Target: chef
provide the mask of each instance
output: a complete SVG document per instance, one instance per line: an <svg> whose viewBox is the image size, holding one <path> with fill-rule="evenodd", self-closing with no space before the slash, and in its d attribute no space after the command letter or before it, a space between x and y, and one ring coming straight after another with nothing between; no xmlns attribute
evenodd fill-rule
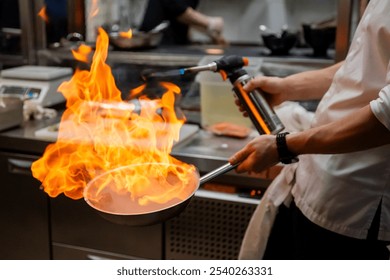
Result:
<svg viewBox="0 0 390 280"><path fill-rule="evenodd" d="M149 0L144 16L143 21L139 29L143 31L149 31L163 21L168 20L170 21L170 26L165 32L163 39L162 44L187 44L190 42L188 33L191 26L209 36L213 43L225 44L226 42L222 35L224 23L223 18L219 17L211 17L197 11L196 8L198 6L199 0Z"/></svg>
<svg viewBox="0 0 390 280"><path fill-rule="evenodd" d="M240 254L240 259L389 259L390 229L390 16L390 1L382 0L371 0L368 5L356 31L345 61L324 69L300 73L285 78L271 77L257 77L245 86L245 90L250 91L257 87L267 92L271 104L275 105L287 100L321 99L310 128L306 130L289 134L284 132L277 135L261 135L229 159L232 164L238 163L237 172L258 172L280 162L286 165L269 187L254 214L246 232Z"/></svg>

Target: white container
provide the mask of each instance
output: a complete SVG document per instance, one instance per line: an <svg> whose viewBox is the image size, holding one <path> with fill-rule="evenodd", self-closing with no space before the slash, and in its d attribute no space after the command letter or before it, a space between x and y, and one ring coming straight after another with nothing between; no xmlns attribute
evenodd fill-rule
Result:
<svg viewBox="0 0 390 280"><path fill-rule="evenodd" d="M223 81L221 74L209 71L201 72L196 76L196 80L200 85L201 124L203 128L220 122L227 122L252 128L254 128L249 118L244 117L238 108L234 101L235 99L232 85L229 80ZM253 76L261 74L260 73L262 58L248 57L249 61L249 65L244 67L248 74ZM220 56L205 56L200 61L198 65L203 65L208 64L222 57Z"/></svg>

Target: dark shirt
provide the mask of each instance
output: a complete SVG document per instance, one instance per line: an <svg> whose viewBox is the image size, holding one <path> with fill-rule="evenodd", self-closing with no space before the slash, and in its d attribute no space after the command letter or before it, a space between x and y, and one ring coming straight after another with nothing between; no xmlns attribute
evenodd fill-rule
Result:
<svg viewBox="0 0 390 280"><path fill-rule="evenodd" d="M47 15L49 20L46 25L47 39L49 43L58 42L67 35L68 31L67 26L67 0L45 0L46 10Z"/></svg>
<svg viewBox="0 0 390 280"><path fill-rule="evenodd" d="M148 31L150 30L165 20L168 20L170 23L169 27L164 31L164 36L161 44L185 44L189 43L188 32L189 28L188 25L178 22L176 18L185 12L188 7L194 8L195 10L200 0L150 0L146 9L143 21L139 29L143 31Z"/></svg>
<svg viewBox="0 0 390 280"><path fill-rule="evenodd" d="M18 1L14 0L0 0L0 28L6 27L7 28L20 28L19 15L19 5Z"/></svg>

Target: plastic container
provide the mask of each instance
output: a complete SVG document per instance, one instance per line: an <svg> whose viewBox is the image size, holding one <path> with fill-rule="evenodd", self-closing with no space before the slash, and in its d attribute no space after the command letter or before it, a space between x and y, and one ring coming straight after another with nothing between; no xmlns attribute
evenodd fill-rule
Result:
<svg viewBox="0 0 390 280"><path fill-rule="evenodd" d="M224 81L220 73L207 71L205 72L201 72L197 75L195 80L199 82L200 88L201 121L202 128L221 122L227 122L251 128L254 128L249 118L244 117L234 102L235 98L234 95L233 86L229 80ZM262 62L262 58L252 57L248 57L249 61L249 65L243 68L252 76L259 75ZM212 62L220 58L222 56L205 56L200 61L198 65L204 65Z"/></svg>

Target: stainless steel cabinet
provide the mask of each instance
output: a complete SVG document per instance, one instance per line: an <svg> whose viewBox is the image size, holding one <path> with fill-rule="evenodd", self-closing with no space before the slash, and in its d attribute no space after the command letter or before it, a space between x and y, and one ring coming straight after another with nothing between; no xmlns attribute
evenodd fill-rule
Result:
<svg viewBox="0 0 390 280"><path fill-rule="evenodd" d="M75 200L62 196L55 198L50 198L40 188L41 183L31 176L31 165L39 156L35 156L15 153L0 152L0 168L1 188L2 192L0 196L0 220L2 224L0 232L0 259L117 259L163 259L163 224L145 227L133 227L115 224L105 220L82 200Z"/></svg>
<svg viewBox="0 0 390 280"><path fill-rule="evenodd" d="M233 260L238 258L241 243L250 219L256 207L258 200L240 198L235 195L221 194L205 191L198 191L198 195L194 197L184 212L178 216L166 222L165 246L165 259L206 259Z"/></svg>
<svg viewBox="0 0 390 280"><path fill-rule="evenodd" d="M88 206L83 200L73 200L63 195L50 200L52 237L53 245L53 259L75 259L110 258L114 259L118 258L141 259L163 259L163 228L162 224L142 227L133 227L124 225L116 224L106 220L93 209Z"/></svg>
<svg viewBox="0 0 390 280"><path fill-rule="evenodd" d="M0 152L0 172L1 184L0 207L0 219L1 223L0 238L0 259L51 259L49 220L49 201L48 197L40 188L40 182L33 178L30 170L31 164L37 157L18 154Z"/></svg>

